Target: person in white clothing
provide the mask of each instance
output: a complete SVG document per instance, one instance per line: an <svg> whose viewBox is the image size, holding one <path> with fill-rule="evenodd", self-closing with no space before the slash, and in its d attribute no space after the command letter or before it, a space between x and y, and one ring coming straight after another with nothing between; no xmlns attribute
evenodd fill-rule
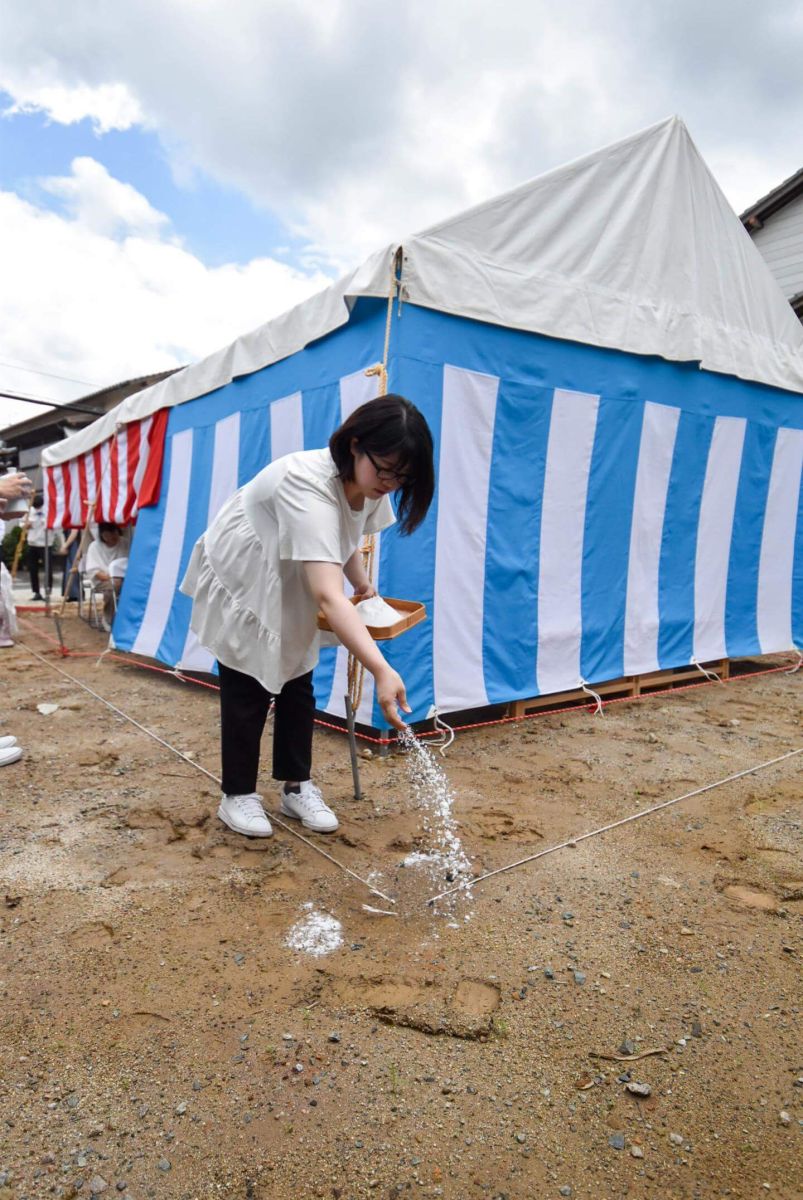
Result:
<svg viewBox="0 0 803 1200"><path fill-rule="evenodd" d="M104 605L104 622L109 629L116 610L116 601L122 586L127 560L128 544L121 530L116 524L101 521L98 525L98 535L88 548L85 563L85 571L94 586L103 595Z"/></svg>
<svg viewBox="0 0 803 1200"><path fill-rule="evenodd" d="M52 554L46 554L47 532L42 496L36 495L28 515L26 534L28 568L32 593L31 600L38 603L44 599L40 584L40 570L43 574L47 566L46 592L52 591L53 567Z"/></svg>
<svg viewBox="0 0 803 1200"><path fill-rule="evenodd" d="M14 501L24 501L27 509L27 498L33 490L33 484L26 475L12 470L0 477L0 544L5 534L5 517L22 515ZM11 576L4 563L0 561L0 648L11 648L14 644L14 636L17 631L16 610L13 593L13 584ZM17 761L7 756L1 761ZM12 737L11 742L16 743Z"/></svg>
<svg viewBox="0 0 803 1200"><path fill-rule="evenodd" d="M28 477L21 473L10 471L0 478L0 543L5 533L5 516L18 515L14 502L25 499L34 488ZM12 588L11 577L4 564L0 561L0 647L4 648L13 647L13 635L16 631L16 616ZM2 735L0 739L0 766L10 765L20 760L23 752L13 735Z"/></svg>
<svg viewBox="0 0 803 1200"><path fill-rule="evenodd" d="M432 437L423 415L405 398L388 394L358 408L334 433L327 448L290 454L274 461L228 501L195 546L180 590L193 597L191 624L201 644L217 656L220 684L223 795L217 815L231 830L250 836L270 836L272 829L256 789L261 738L271 700L275 700L273 775L280 783L281 812L317 832L334 832L339 822L310 778L314 708L312 671L319 657L318 610L322 611L335 635L375 678L375 694L390 725L403 728L398 706L409 713L403 679L386 661L344 593L344 575L363 599L376 594L365 572L359 546L363 535L380 531L395 522L389 494L397 492L400 533L409 535L425 518L434 492Z"/></svg>

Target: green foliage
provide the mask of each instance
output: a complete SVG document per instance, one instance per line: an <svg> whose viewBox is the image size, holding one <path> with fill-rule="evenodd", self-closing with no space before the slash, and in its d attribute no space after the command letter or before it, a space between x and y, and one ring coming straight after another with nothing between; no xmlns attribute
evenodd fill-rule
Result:
<svg viewBox="0 0 803 1200"><path fill-rule="evenodd" d="M15 526L7 531L2 540L2 544L0 547L0 557L10 571L17 545L21 535L21 526ZM22 554L18 565L18 569L23 569L27 567L27 546Z"/></svg>

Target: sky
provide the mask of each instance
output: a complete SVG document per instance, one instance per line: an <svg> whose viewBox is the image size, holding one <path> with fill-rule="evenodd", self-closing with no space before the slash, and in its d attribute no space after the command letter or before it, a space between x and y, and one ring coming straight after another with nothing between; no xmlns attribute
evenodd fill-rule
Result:
<svg viewBox="0 0 803 1200"><path fill-rule="evenodd" d="M2 0L0 27L0 389L58 402L77 398L116 382L199 359L318 291L382 246L673 114L681 116L735 211L740 212L803 166L803 0L672 0L565 0L559 5L538 0L242 0ZM44 410L0 397L0 428Z"/></svg>

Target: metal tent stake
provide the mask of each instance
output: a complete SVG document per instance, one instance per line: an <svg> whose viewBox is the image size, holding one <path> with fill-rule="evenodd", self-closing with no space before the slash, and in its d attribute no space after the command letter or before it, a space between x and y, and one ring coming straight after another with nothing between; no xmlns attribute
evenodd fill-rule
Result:
<svg viewBox="0 0 803 1200"><path fill-rule="evenodd" d="M60 645L62 656L66 656L67 652L64 640L60 614L53 610L50 614L54 621L55 626Z"/></svg>
<svg viewBox="0 0 803 1200"><path fill-rule="evenodd" d="M362 794L355 733L354 711L349 694L344 697L349 744L354 790L354 799L359 802L362 798Z"/></svg>

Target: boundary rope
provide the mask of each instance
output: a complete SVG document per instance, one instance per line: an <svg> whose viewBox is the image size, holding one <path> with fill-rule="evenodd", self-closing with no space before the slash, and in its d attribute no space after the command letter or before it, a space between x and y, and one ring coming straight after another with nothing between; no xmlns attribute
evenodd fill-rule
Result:
<svg viewBox="0 0 803 1200"><path fill-rule="evenodd" d="M470 881L466 881L429 898L426 902L426 906L432 906L436 901L459 891L467 891L479 884L495 876L515 869L564 848L575 848L578 843L653 814L688 799L707 792L803 753L803 746L768 761L746 769L677 797L669 800L542 850L517 861L479 876Z"/></svg>
<svg viewBox="0 0 803 1200"><path fill-rule="evenodd" d="M503 716L453 726L455 733L490 727L519 723L553 715L570 716L599 711L598 705L578 702L565 707L544 708L517 716ZM696 678L687 684L677 685L632 695L601 698L602 709L615 704L647 701L711 685L714 681ZM139 668L170 676L184 682L219 692L217 685L183 674L176 668L159 667L111 652L107 657L125 666ZM803 659L799 659L798 664L790 669L787 662L781 665L729 676L728 680L715 679L722 687L777 673L796 673ZM94 652L71 651L42 630L37 630L26 621L21 622L36 634L59 648L62 657L100 657ZM376 737L370 734L357 732L356 736L362 741L382 747L397 745L396 737ZM316 717L315 725L346 736L347 728ZM414 735L420 740L443 736L440 729L419 732ZM18 606L17 611L36 611L47 617L44 610L28 609Z"/></svg>
<svg viewBox="0 0 803 1200"><path fill-rule="evenodd" d="M438 900L461 891L466 891L493 877L510 871L565 848L576 848L578 843L633 822L799 755L803 752L801 747L762 763L750 767L687 793L572 838L450 888L427 899L426 906L431 906ZM131 724L220 786L220 779L79 680L46 658L20 639L20 643L30 655L71 681ZM602 705L663 695L706 685L701 682L644 694L600 700L594 705L582 705L569 709L540 710L535 713L460 726L461 730L516 722L539 716L569 712L601 711ZM271 813L271 818L282 828L367 888L370 892L393 904L397 902ZM129 666L137 666L216 690L216 686L181 675L178 671L161 668L127 659L107 651L109 657ZM789 673L789 667L783 665L728 678L727 683L780 672ZM43 631L32 630L59 648L63 657L96 657L93 652L72 652ZM322 721L316 721L321 726L343 732L342 728ZM725 681L716 677L705 682L724 685ZM371 741L388 743L393 739L366 738ZM442 736L440 729L421 736Z"/></svg>
<svg viewBox="0 0 803 1200"><path fill-rule="evenodd" d="M220 786L220 779L147 727L143 725L83 682L37 652L25 642L20 640L19 644L24 647L31 656L60 674L102 703L112 711L204 775ZM390 903L395 905L395 900L381 891L326 851L288 825L273 813L269 817L285 831L305 844L364 886L373 894L378 896Z"/></svg>

